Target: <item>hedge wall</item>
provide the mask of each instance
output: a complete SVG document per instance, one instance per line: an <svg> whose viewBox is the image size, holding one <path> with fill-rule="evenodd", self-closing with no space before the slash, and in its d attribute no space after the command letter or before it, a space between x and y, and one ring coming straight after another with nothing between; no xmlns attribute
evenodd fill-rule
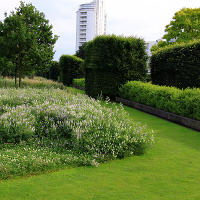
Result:
<svg viewBox="0 0 200 200"><path fill-rule="evenodd" d="M109 96L111 99L117 95L119 86L123 84L129 80L144 80L146 77L146 60L147 58L145 50L145 42L141 39L136 38L132 37L122 37L113 35L111 36L101 36L97 37L92 41L87 43L85 50L85 60L86 78L85 82L86 92L89 96L96 97L100 95L104 97Z"/></svg>
<svg viewBox="0 0 200 200"><path fill-rule="evenodd" d="M124 85L119 89L120 97L129 100L143 104L153 107L185 117L191 118L193 119L200 120L200 90L199 88L187 89L184 90L178 89L174 87L170 87L154 85L149 83L144 83L137 81L130 81Z"/></svg>
<svg viewBox="0 0 200 200"><path fill-rule="evenodd" d="M183 44L177 44L172 46L166 47L156 52L154 52L151 58L151 71L152 83L154 84L170 86L174 86L179 88L196 87L200 87L200 41L196 41L191 43Z"/></svg>
<svg viewBox="0 0 200 200"><path fill-rule="evenodd" d="M61 72L60 77L61 75L61 81L62 81L64 85L71 85L74 78L78 78L83 77L83 69L82 71L83 60L75 56L66 55L62 55L60 58L59 63L60 70Z"/></svg>
<svg viewBox="0 0 200 200"><path fill-rule="evenodd" d="M58 76L60 75L60 71L59 64L57 61L53 61L50 67L49 72L49 79L56 81L58 80Z"/></svg>

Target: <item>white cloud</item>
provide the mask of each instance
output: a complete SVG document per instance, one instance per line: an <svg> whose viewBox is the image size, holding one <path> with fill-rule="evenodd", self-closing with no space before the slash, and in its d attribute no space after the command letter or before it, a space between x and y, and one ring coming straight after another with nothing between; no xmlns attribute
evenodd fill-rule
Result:
<svg viewBox="0 0 200 200"><path fill-rule="evenodd" d="M107 5L108 21L108 32L111 33L129 35L136 35L144 38L147 40L155 40L162 37L164 33L165 26L170 22L175 12L179 10L184 7L190 7L194 8L196 7L200 7L200 0L175 0L177 1L171 0L142 0L138 1L130 0L105 0Z"/></svg>
<svg viewBox="0 0 200 200"><path fill-rule="evenodd" d="M0 3L0 20L4 19L4 13L7 13L5 12L9 13L15 9L15 7L18 7L19 5L20 0L6 0L8 1L1 0Z"/></svg>

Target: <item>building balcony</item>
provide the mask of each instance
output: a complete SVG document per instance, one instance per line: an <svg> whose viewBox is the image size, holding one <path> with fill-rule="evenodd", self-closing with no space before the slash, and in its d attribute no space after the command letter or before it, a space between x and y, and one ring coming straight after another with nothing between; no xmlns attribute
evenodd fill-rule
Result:
<svg viewBox="0 0 200 200"><path fill-rule="evenodd" d="M87 12L80 12L81 16L86 15L87 15Z"/></svg>
<svg viewBox="0 0 200 200"><path fill-rule="evenodd" d="M87 26L85 25L80 25L80 29L86 29Z"/></svg>
<svg viewBox="0 0 200 200"><path fill-rule="evenodd" d="M82 37L86 36L86 33L80 33L81 38Z"/></svg>
<svg viewBox="0 0 200 200"><path fill-rule="evenodd" d="M80 25L84 25L87 24L87 21L80 21Z"/></svg>
<svg viewBox="0 0 200 200"><path fill-rule="evenodd" d="M82 42L86 42L86 38L80 38L80 40L78 41Z"/></svg>
<svg viewBox="0 0 200 200"><path fill-rule="evenodd" d="M86 33L86 29L80 29L80 33Z"/></svg>

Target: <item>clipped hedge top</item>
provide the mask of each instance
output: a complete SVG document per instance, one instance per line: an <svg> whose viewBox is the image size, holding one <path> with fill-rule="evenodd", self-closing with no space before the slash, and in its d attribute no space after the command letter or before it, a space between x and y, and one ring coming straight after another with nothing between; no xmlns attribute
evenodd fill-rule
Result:
<svg viewBox="0 0 200 200"><path fill-rule="evenodd" d="M186 43L184 42L179 43L175 43L171 45L163 47L163 48L158 49L158 50L153 52L152 55L155 56L160 55L166 53L174 52L175 50L180 51L185 51L187 48L187 52L189 47L192 51L192 49L196 49L196 48L200 49L200 40L194 40Z"/></svg>
<svg viewBox="0 0 200 200"><path fill-rule="evenodd" d="M151 70L152 83L155 84L161 85L174 86L180 88L185 88L189 87L191 88L196 87L200 87L200 40L195 40L188 43L182 43L178 44L176 43L167 47L165 47L153 53L150 64Z"/></svg>
<svg viewBox="0 0 200 200"><path fill-rule="evenodd" d="M86 64L86 68L103 69L111 69L113 70L126 68L127 67L127 63L129 63L129 65L133 65L136 59L139 60L139 59L143 60L146 55L145 48L145 43L143 39L132 37L125 37L119 36L112 35L108 36L99 36L97 37L86 45L86 58L85 60Z"/></svg>
<svg viewBox="0 0 200 200"><path fill-rule="evenodd" d="M62 55L60 58L59 62L64 62L62 61L66 62L67 60L72 61L78 62L82 62L84 61L80 58L76 56L72 55Z"/></svg>

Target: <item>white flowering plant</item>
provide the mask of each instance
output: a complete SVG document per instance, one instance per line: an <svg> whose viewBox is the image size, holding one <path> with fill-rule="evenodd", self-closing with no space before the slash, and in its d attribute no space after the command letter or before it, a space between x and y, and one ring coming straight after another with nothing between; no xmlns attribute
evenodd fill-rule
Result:
<svg viewBox="0 0 200 200"><path fill-rule="evenodd" d="M123 158L127 156L144 153L145 149L152 144L154 140L153 131L145 126L139 124L130 119L127 113L123 108L123 106L112 103L92 99L82 94L78 94L74 95L66 90L54 89L0 89L0 142L3 144L8 143L12 143L17 145L26 142L27 145L31 146L36 143L40 148L49 149L59 157L70 158L68 161L58 161L63 165L67 164L86 165L93 165L97 166L100 162L117 158ZM1 163L1 154L0 161Z"/></svg>

